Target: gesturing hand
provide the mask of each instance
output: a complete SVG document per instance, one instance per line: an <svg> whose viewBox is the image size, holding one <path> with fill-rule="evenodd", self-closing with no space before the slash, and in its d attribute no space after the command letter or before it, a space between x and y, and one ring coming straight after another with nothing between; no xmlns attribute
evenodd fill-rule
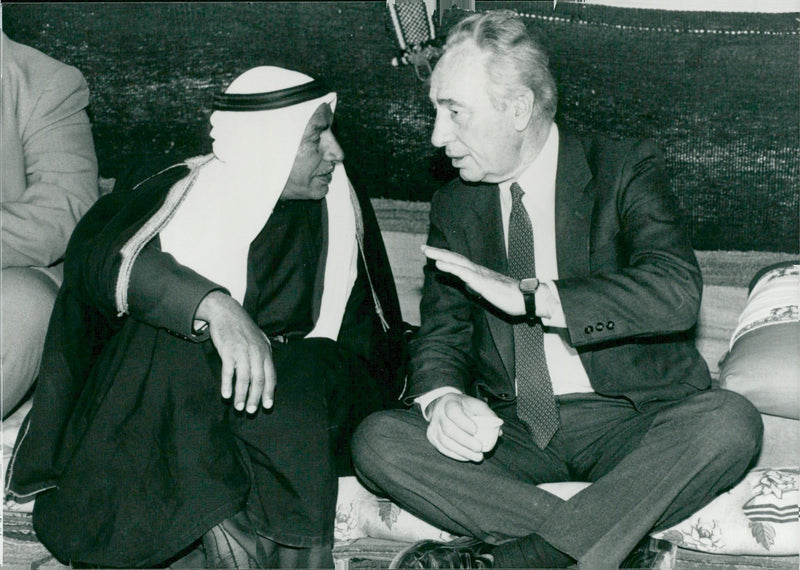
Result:
<svg viewBox="0 0 800 570"><path fill-rule="evenodd" d="M276 379L271 347L266 337L239 303L228 295L218 290L207 295L197 307L196 318L208 322L211 339L222 361L221 388L222 397L228 399L232 394L235 408L239 410L245 409L245 398L247 413L257 412L259 399L265 408L272 407ZM235 375L235 388L232 384Z"/></svg>
<svg viewBox="0 0 800 570"><path fill-rule="evenodd" d="M473 291L500 310L511 316L520 316L525 314L525 305L523 296L519 288L519 281L512 278L476 264L464 256L451 251L430 246L422 246L422 253L430 259L434 260L438 269L450 273L459 278Z"/></svg>
<svg viewBox="0 0 800 570"><path fill-rule="evenodd" d="M430 420L426 435L431 444L441 453L455 460L479 462L483 460L483 449L481 441L476 437L479 428L474 418L478 416L496 416L489 406L482 400L460 393L448 393L433 401L429 406Z"/></svg>

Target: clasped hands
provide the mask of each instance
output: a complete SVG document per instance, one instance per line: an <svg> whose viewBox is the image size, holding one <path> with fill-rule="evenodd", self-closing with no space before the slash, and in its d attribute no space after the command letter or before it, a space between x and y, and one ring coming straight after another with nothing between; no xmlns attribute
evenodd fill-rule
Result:
<svg viewBox="0 0 800 570"><path fill-rule="evenodd" d="M482 400L460 393L451 392L439 397L429 405L427 411L430 419L426 435L431 444L441 453L455 460L481 462L484 454L481 441L477 437L479 427L474 418L480 416L497 416L490 407ZM429 259L434 260L437 268L461 279L469 289L500 310L511 316L520 316L525 314L525 305L523 296L519 288L519 281L474 263L465 256L443 249L424 245L421 250Z"/></svg>
<svg viewBox="0 0 800 570"><path fill-rule="evenodd" d="M232 397L234 406L239 411L246 409L247 413L254 414L258 409L259 400L264 409L272 408L276 381L276 377L269 340L244 309L235 299L220 291L215 291L208 294L198 306L195 317L208 323L211 339L221 359L222 364L221 381L221 393L223 398L228 399Z"/></svg>

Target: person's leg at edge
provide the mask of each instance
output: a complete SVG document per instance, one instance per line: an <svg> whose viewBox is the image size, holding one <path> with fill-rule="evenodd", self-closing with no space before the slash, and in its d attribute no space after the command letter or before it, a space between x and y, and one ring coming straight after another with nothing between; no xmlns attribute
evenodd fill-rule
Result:
<svg viewBox="0 0 800 570"><path fill-rule="evenodd" d="M38 373L48 324L59 287L53 279L41 271L29 268L5 268L0 273L0 282L2 286L2 295L0 295L0 322L2 326L0 333L2 349L2 372L3 384L2 415L3 419L21 401L33 384Z"/></svg>

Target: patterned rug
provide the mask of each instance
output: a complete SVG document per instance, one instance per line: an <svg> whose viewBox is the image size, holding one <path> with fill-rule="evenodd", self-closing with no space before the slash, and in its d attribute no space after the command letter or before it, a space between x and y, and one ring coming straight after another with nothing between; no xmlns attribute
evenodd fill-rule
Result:
<svg viewBox="0 0 800 570"><path fill-rule="evenodd" d="M2 568L28 568L32 570L65 569L69 567L58 562L37 539L32 526L30 513L10 511L4 509L2 523L3 531L2 554Z"/></svg>

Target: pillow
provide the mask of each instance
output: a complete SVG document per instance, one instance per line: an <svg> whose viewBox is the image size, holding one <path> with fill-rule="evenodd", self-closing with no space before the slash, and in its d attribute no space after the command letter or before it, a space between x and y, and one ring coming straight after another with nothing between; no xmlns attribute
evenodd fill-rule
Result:
<svg viewBox="0 0 800 570"><path fill-rule="evenodd" d="M748 299L731 339L728 353L720 363L720 386L746 396L762 413L796 419L800 419L800 262L785 262L763 268L751 281Z"/></svg>

